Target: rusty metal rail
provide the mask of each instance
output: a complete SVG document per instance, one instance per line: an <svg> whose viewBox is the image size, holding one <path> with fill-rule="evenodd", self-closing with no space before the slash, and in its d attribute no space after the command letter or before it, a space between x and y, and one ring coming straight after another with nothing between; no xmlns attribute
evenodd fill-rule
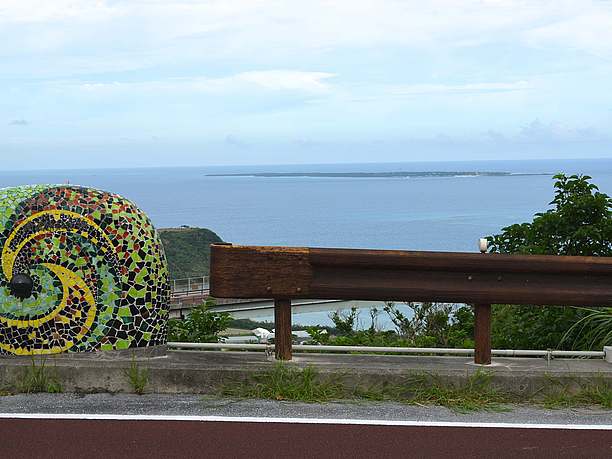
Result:
<svg viewBox="0 0 612 459"><path fill-rule="evenodd" d="M536 256L487 254L347 249L236 246L226 244L211 246L211 293L213 297L251 298L266 297L275 299L276 344L275 351L278 359L291 359L291 299L329 299L454 302L472 304L475 311L475 363L488 365L491 360L490 316L492 303L577 306L612 306L612 258L596 257Z"/></svg>

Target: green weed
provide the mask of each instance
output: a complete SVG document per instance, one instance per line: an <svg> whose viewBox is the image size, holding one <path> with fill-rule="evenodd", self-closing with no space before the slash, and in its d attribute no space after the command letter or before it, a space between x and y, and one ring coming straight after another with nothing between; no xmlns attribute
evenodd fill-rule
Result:
<svg viewBox="0 0 612 459"><path fill-rule="evenodd" d="M316 370L310 366L302 369L289 366L281 362L277 362L272 369L253 375L250 381L234 382L224 385L221 389L221 395L242 398L255 398L309 402L322 402L344 398L344 388L342 384L328 379L320 378Z"/></svg>
<svg viewBox="0 0 612 459"><path fill-rule="evenodd" d="M596 406L607 409L612 409L612 382L601 377L592 382L584 383L576 382L573 388L571 383L561 381L554 378L549 378L546 388L536 400L543 406L550 409L557 409L592 406Z"/></svg>
<svg viewBox="0 0 612 459"><path fill-rule="evenodd" d="M134 392L139 395L143 395L149 382L149 372L147 368L141 368L136 360L135 356L132 356L129 368L125 370L126 376Z"/></svg>
<svg viewBox="0 0 612 459"><path fill-rule="evenodd" d="M341 375L321 377L313 367L297 368L279 362L271 369L254 375L245 381L227 383L221 387L220 395L243 398L254 398L310 402L323 402L337 400L397 401L417 405L436 405L445 406L456 411L493 410L505 410L503 404L509 402L511 398L494 388L491 382L491 375L484 372L478 372L468 378L465 384L454 384L446 382L436 376L423 374L409 376L402 384L384 384L350 389L343 383Z"/></svg>
<svg viewBox="0 0 612 459"><path fill-rule="evenodd" d="M508 409L504 405L515 400L512 396L495 388L492 383L492 375L483 371L479 371L468 377L467 381L454 383L432 374L417 374L408 376L404 382L397 384L389 384L355 390L355 397L359 399L382 401L395 401L413 405L432 405L443 406L458 412L464 412L484 410L495 411L504 411Z"/></svg>
<svg viewBox="0 0 612 459"><path fill-rule="evenodd" d="M30 364L25 370L16 385L19 392L26 393L60 393L63 391L62 386L54 370L51 373L46 365L46 361L43 357L38 364L36 360L33 356Z"/></svg>
<svg viewBox="0 0 612 459"><path fill-rule="evenodd" d="M299 368L278 361L270 370L257 373L243 381L233 381L222 385L219 390L219 395L239 398L253 398L307 402L350 401L389 401L421 406L443 406L457 412L490 411L508 411L511 404L534 404L549 408L571 408L581 406L612 408L612 381L602 377L596 381L571 384L551 377L535 392L513 392L496 387L493 381L493 374L480 370L464 378L455 381L432 374L421 373L409 375L399 382L388 382L366 386L361 384L356 387L350 387L343 383L343 374L322 376L313 367Z"/></svg>
<svg viewBox="0 0 612 459"><path fill-rule="evenodd" d="M513 398L510 394L501 391L492 386L492 374L483 371L479 371L469 376L465 383L453 383L442 380L438 375L419 375L411 378L412 380L408 386L408 397L404 401L411 404L424 405L436 405L443 406L458 412L465 412L482 410L499 411L507 411L505 404L512 402Z"/></svg>

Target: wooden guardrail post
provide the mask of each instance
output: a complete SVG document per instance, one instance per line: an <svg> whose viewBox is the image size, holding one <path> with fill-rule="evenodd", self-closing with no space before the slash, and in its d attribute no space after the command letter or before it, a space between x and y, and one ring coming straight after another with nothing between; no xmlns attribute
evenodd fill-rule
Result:
<svg viewBox="0 0 612 459"><path fill-rule="evenodd" d="M474 329L475 345L474 362L476 364L487 365L491 364L491 304L474 304L474 311L475 316Z"/></svg>
<svg viewBox="0 0 612 459"><path fill-rule="evenodd" d="M274 299L275 333L274 337L275 343L275 358L278 360L292 360L292 354L291 311L291 299Z"/></svg>

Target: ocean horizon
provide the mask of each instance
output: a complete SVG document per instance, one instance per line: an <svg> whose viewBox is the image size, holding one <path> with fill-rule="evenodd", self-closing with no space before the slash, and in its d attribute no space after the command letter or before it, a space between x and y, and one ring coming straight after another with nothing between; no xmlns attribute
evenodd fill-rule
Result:
<svg viewBox="0 0 612 459"><path fill-rule="evenodd" d="M117 193L133 201L147 213L157 228L187 226L209 228L226 241L238 244L303 246L476 252L478 238L496 233L509 224L531 221L535 213L545 211L553 197L553 173L588 174L604 193L612 194L612 159L594 160L475 161L257 166L226 166L183 168L143 168L29 171L0 171L0 187L45 183L66 183L94 187ZM508 172L512 175L421 177L307 177L211 176L207 174L221 174L331 172L340 173L394 171L441 171ZM330 323L326 313L314 313L307 317L296 314L295 323Z"/></svg>

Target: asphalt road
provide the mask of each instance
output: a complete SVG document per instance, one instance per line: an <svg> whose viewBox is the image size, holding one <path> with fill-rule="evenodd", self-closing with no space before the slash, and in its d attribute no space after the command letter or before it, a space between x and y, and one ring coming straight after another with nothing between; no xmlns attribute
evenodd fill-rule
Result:
<svg viewBox="0 0 612 459"><path fill-rule="evenodd" d="M612 424L612 410L592 408L581 408L549 410L530 405L519 405L509 406L507 411L481 411L469 413L459 413L440 406L416 406L393 402L354 402L306 403L270 400L221 398L182 394L148 394L141 396L130 394L48 394L22 394L0 397L0 413L43 413L139 415L189 416L254 417L355 419L401 421L447 422L566 424L573 425Z"/></svg>
<svg viewBox="0 0 612 459"><path fill-rule="evenodd" d="M0 418L0 458L38 457L55 458L86 457L91 458L132 457L136 458L179 457L249 458L364 457L382 458L403 457L469 457L508 458L537 457L608 458L612 456L612 431L607 429L543 428L527 428L503 426L399 425L379 425L360 422L352 424L337 424L330 420L301 422L262 420L241 421L147 419L64 419Z"/></svg>

